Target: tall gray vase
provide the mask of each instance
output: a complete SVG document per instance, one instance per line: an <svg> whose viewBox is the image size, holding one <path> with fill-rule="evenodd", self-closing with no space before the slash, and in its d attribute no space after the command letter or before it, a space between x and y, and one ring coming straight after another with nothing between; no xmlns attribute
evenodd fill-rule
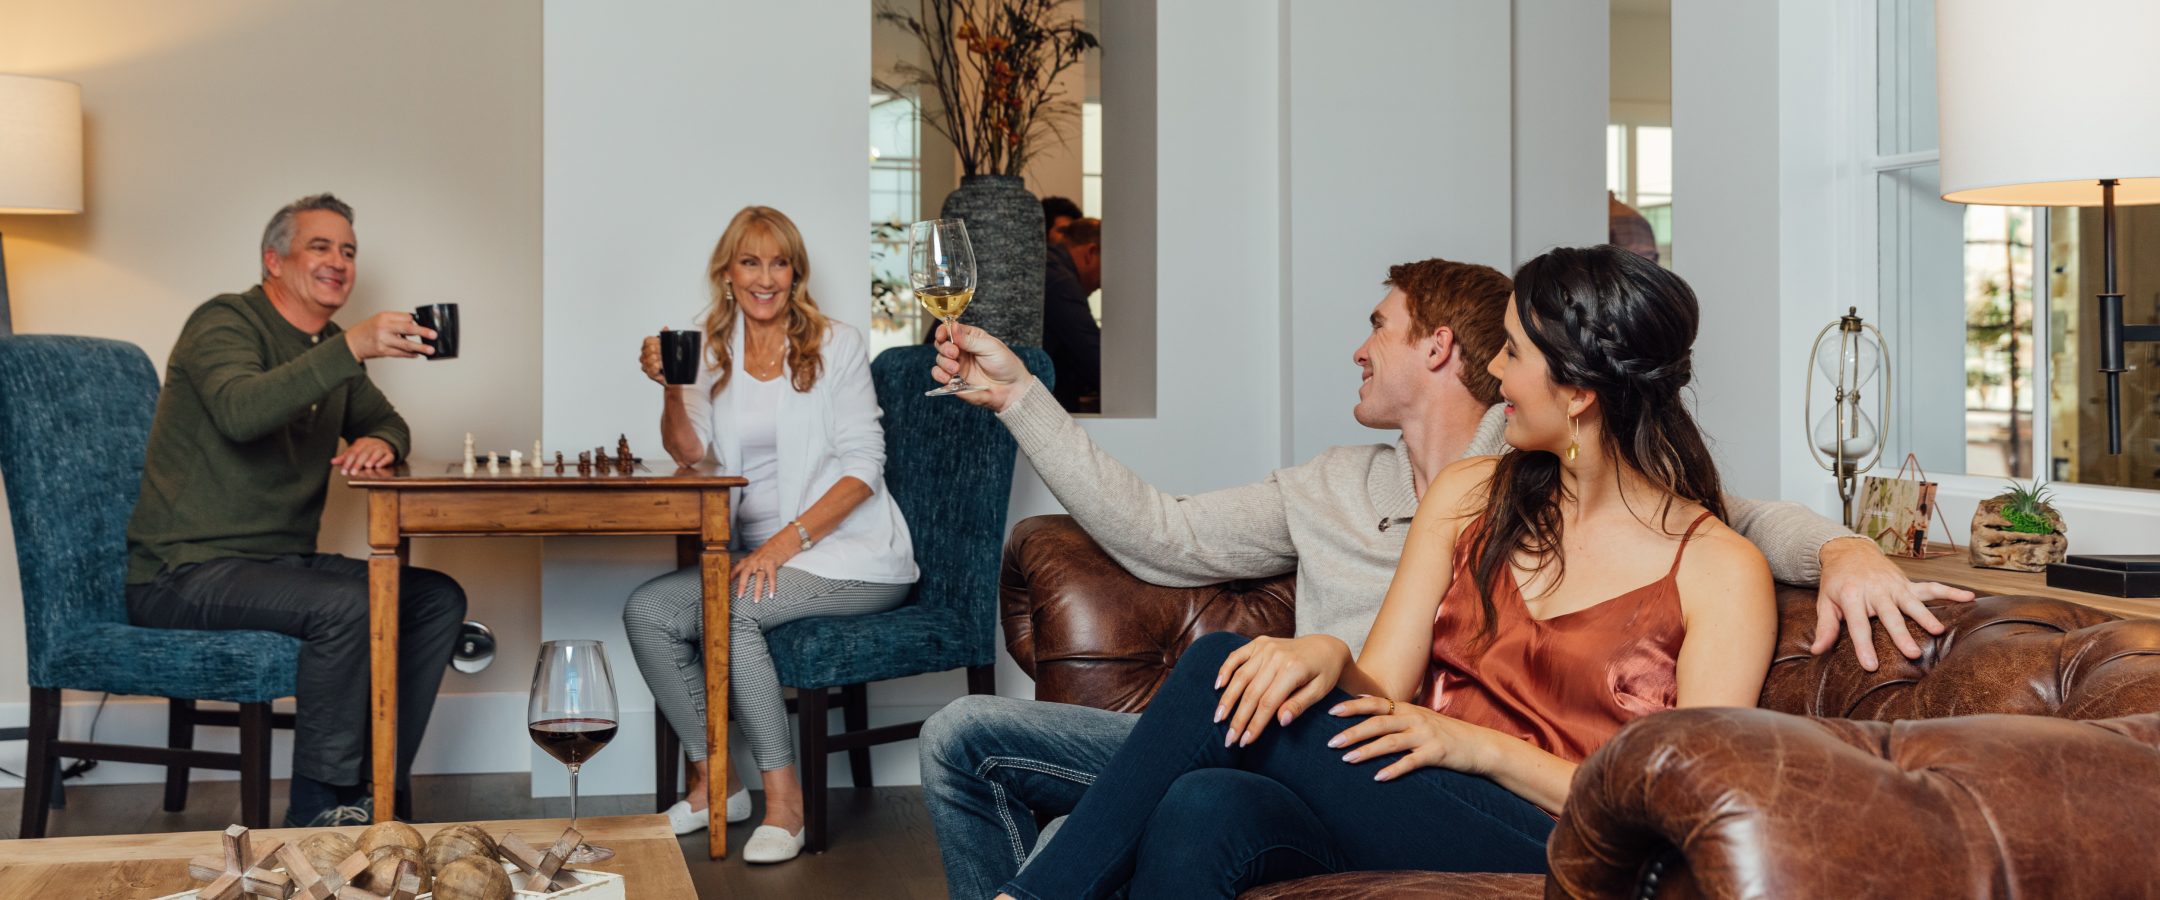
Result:
<svg viewBox="0 0 2160 900"><path fill-rule="evenodd" d="M1040 202L1025 189L1023 178L1010 175L968 175L943 203L942 217L964 219L976 262L978 288L961 321L984 329L1012 346L1042 346L1046 239Z"/></svg>

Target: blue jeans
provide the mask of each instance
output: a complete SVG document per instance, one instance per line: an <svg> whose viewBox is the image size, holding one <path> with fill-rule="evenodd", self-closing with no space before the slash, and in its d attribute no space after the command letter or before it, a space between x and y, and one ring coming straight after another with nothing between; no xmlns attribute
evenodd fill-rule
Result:
<svg viewBox="0 0 2160 900"><path fill-rule="evenodd" d="M1001 890L1024 900L1107 897L1129 884L1132 896L1234 896L1246 888L1288 878L1344 870L1545 871L1545 844L1555 822L1539 808L1486 779L1444 769L1423 768L1383 784L1372 777L1399 754L1348 764L1325 742L1359 720L1329 716L1324 710L1351 697L1339 690L1287 727L1271 729L1250 747L1224 747L1227 725L1212 722L1219 692L1212 685L1223 660L1247 638L1217 633L1194 641L1121 748L1071 814L1056 840Z"/></svg>
<svg viewBox="0 0 2160 900"><path fill-rule="evenodd" d="M1072 705L978 695L959 698L926 721L919 740L924 799L938 839L951 897L957 900L990 900L1001 883L1013 878L1038 843L1036 817L1068 814L1120 747L1141 716Z"/></svg>

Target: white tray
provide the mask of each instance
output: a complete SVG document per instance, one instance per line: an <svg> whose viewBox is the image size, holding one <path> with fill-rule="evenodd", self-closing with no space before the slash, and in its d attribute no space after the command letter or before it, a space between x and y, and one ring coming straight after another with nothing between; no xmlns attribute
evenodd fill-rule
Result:
<svg viewBox="0 0 2160 900"><path fill-rule="evenodd" d="M621 875L601 871L566 867L565 871L574 875L581 883L570 888L548 893L514 890L513 895L518 900L626 900L624 880ZM155 900L200 900L197 889L160 897ZM507 875L511 876L513 885L519 882L519 870L512 864L502 863ZM433 892L419 894L418 900L433 900Z"/></svg>

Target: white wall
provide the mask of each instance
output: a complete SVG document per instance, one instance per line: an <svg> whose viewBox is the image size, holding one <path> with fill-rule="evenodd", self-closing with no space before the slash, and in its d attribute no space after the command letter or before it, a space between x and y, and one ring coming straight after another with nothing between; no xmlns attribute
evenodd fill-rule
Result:
<svg viewBox="0 0 2160 900"><path fill-rule="evenodd" d="M1606 20L1594 14L1586 15L1579 0L1517 0L1513 5L1513 115L1512 168L1514 241L1511 261L1515 266L1553 247L1595 245L1608 239L1607 209L1604 197L1604 134L1608 110Z"/></svg>
<svg viewBox="0 0 2160 900"><path fill-rule="evenodd" d="M1676 269L1695 289L1703 311L1694 353L1694 387L1698 413L1728 491L1750 497L1776 497L1780 480L1779 458L1788 438L1799 440L1790 417L1764 398L1776 396L1783 372L1806 361L1791 362L1783 353L1779 323L1779 126L1778 9L1774 4L1676 0L1673 5L1673 103L1675 195L1687 198L1676 206L1674 230L1689 247Z"/></svg>
<svg viewBox="0 0 2160 900"><path fill-rule="evenodd" d="M411 424L417 454L447 458L468 430L506 439L538 432L540 37L538 11L514 2L348 4L259 0L209 0L181 5L99 0L63 3L0 0L0 71L68 79L84 85L87 212L75 217L9 217L4 221L18 330L89 335L136 342L160 368L188 313L215 294L244 289L258 280L256 245L265 222L279 206L302 195L330 189L356 206L361 255L352 307L338 318L348 324L381 310L444 301L461 303L465 334L462 358L451 362L377 361L369 370ZM540 583L535 541L417 542L414 561L449 571L468 589L472 614L497 629L502 662L478 676L448 675L443 710L465 709L524 688L538 627L527 614ZM26 721L22 617L12 535L0 517L0 726ZM423 772L465 764L441 756L447 746L500 746L479 712L437 716L422 757ZM323 550L365 556L362 507L352 492L333 484L322 536ZM119 700L99 722L99 740L163 739L162 705ZM160 771L109 763L93 774L101 779L138 777ZM19 770L22 744L0 745L0 766ZM89 711L70 706L66 728L87 727Z"/></svg>
<svg viewBox="0 0 2160 900"><path fill-rule="evenodd" d="M1350 354L1369 332L1365 316L1386 291L1378 284L1390 265L1436 256L1508 269L1513 252L1511 172L1510 7L1485 0L1377 0L1355 4L1288 3L1284 36L1286 154L1284 260L1287 269L1286 406L1291 460L1307 459L1330 445L1373 441L1377 436L1350 416L1360 376Z"/></svg>

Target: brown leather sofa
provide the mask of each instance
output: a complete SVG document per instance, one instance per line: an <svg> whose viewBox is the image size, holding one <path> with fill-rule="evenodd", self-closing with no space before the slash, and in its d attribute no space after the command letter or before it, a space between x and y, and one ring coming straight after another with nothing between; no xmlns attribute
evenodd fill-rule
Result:
<svg viewBox="0 0 2160 900"><path fill-rule="evenodd" d="M1860 669L1845 641L1819 658L1806 652L1815 619L1814 591L1784 586L1776 657L1757 709L1678 709L1633 723L1581 766L1549 850L1550 876L1408 872L1347 873L1267 886L1247 898L1389 897L1581 897L2160 896L2160 862L2148 844L2160 827L2160 620L2128 620L2075 604L2032 597L1995 597L1935 607L1947 631L1925 642L1922 659L1907 662L1877 630L1878 672ZM1178 590L1142 583L1121 569L1066 515L1021 521L1007 543L1002 576L1002 616L1009 652L1036 681L1037 698L1126 711L1141 710L1194 637L1216 631L1288 636L1293 608L1290 576Z"/></svg>

